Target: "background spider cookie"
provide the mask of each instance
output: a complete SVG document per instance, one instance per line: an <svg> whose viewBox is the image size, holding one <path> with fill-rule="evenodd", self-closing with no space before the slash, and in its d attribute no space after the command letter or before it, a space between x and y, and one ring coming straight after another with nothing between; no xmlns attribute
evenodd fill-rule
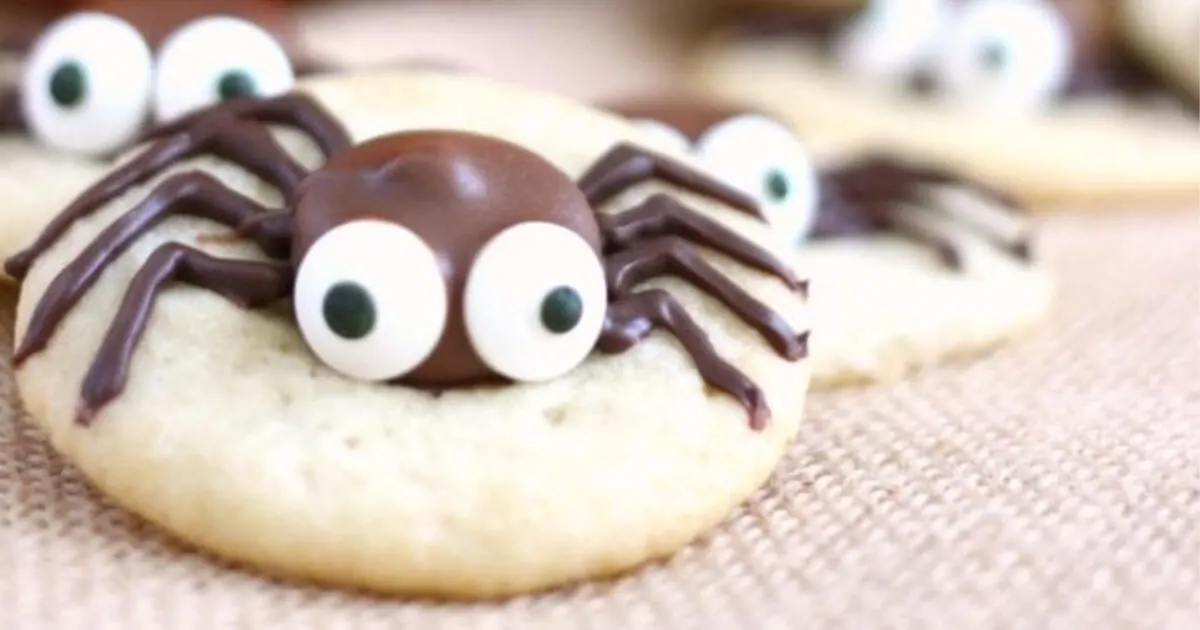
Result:
<svg viewBox="0 0 1200 630"><path fill-rule="evenodd" d="M714 525L766 479L798 429L810 374L805 356L808 324L802 284L772 251L766 225L750 197L679 162L620 143L642 137L636 127L583 105L466 76L400 73L314 81L303 88L325 105L296 96L230 104L181 121L87 192L7 267L22 283L16 330L16 381L27 408L58 449L115 500L195 545L278 574L394 592L471 596L520 592L625 569L674 551ZM292 121L307 132L278 131L288 157L258 120ZM163 158L182 143L199 149L182 162ZM122 194L109 183L128 176L141 181ZM223 159L209 155L216 146L239 147ZM192 141L170 134L186 127Z"/></svg>
<svg viewBox="0 0 1200 630"><path fill-rule="evenodd" d="M294 44L287 13L274 1L139 2L130 0L90 0L34 32L12 39L29 42L18 81L0 86L0 160L5 165L0 178L0 256L11 255L20 242L36 234L53 213L106 168L105 162L135 141L150 124L164 122L224 99L276 95L292 88L294 73L318 68Z"/></svg>
<svg viewBox="0 0 1200 630"><path fill-rule="evenodd" d="M697 55L693 76L699 86L774 110L819 150L853 148L882 149L957 169L1016 195L1036 209L1071 207L1114 208L1128 202L1173 204L1193 202L1200 179L1200 133L1193 103L1180 106L1177 94L1142 68L1120 43L1107 2L1087 0L831 0L823 3L794 0L735 0L707 45Z"/></svg>
<svg viewBox="0 0 1200 630"><path fill-rule="evenodd" d="M691 155L704 169L757 199L778 236L794 251L791 261L810 280L815 333L811 341L815 385L832 385L893 378L928 363L979 354L1025 333L1044 319L1051 304L1052 284L1048 270L1036 260L1029 222L1007 197L955 173L881 155L844 156L840 160L818 163L797 136L776 119L732 102L681 93L621 99L606 107L637 122L664 145Z"/></svg>
<svg viewBox="0 0 1200 630"><path fill-rule="evenodd" d="M1169 81L1176 83L1193 98L1200 99L1200 0L1123 0L1120 4L1120 15L1122 31L1133 49L1142 54L1150 65L1162 72Z"/></svg>

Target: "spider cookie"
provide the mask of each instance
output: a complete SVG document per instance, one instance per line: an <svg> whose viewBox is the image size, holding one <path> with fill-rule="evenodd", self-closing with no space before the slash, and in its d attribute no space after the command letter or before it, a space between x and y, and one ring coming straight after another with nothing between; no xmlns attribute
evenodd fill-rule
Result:
<svg viewBox="0 0 1200 630"><path fill-rule="evenodd" d="M810 279L815 334L810 343L815 385L837 385L894 378L928 363L980 354L1020 335L1040 322L1050 306L1051 282L1047 272L1032 257L1030 226L1010 199L961 175L884 155L859 155L819 164L790 129L768 115L733 103L694 95L676 94L622 99L605 107L629 118L679 152L691 155L704 170L756 198L777 235L793 250L791 262Z"/></svg>
<svg viewBox="0 0 1200 630"><path fill-rule="evenodd" d="M1139 53L1155 68L1171 81L1177 84L1193 98L1200 98L1200 0L1125 0L1120 3L1120 13L1122 32L1129 42L1130 47Z"/></svg>
<svg viewBox="0 0 1200 630"><path fill-rule="evenodd" d="M1034 209L1127 207L1130 202L1160 204L1193 203L1200 183L1200 135L1194 100L1185 104L1169 87L1155 80L1120 44L1107 3L1093 0L833 0L815 3L792 0L740 0L710 42L696 55L696 84L719 95L773 110L808 140L816 151L881 150L959 171L1009 192Z"/></svg>
<svg viewBox="0 0 1200 630"><path fill-rule="evenodd" d="M14 373L25 406L61 452L118 502L199 547L275 574L388 592L466 597L518 593L621 571L676 550L713 526L766 479L799 427L809 376L805 284L784 264L753 198L652 147L653 139L616 117L552 96L443 72L323 78L282 97L222 104L179 120L77 198L6 267L20 282Z"/></svg>
<svg viewBox="0 0 1200 630"><path fill-rule="evenodd" d="M223 0L143 2L128 0L90 0L39 30L11 36L10 44L28 41L20 81L0 88L0 162L4 167L0 179L0 256L12 255L20 242L33 236L60 206L107 169L105 162L135 141L149 124L168 121L221 100L278 95L292 88L295 74L318 68L293 46L287 14L276 2Z"/></svg>

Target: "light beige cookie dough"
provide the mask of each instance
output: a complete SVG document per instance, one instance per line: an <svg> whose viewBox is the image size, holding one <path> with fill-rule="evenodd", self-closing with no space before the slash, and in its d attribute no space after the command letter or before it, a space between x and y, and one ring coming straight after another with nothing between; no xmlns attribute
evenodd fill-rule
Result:
<svg viewBox="0 0 1200 630"><path fill-rule="evenodd" d="M1142 53L1149 62L1194 96L1200 99L1200 0L1123 0L1120 4L1123 32L1135 49Z"/></svg>
<svg viewBox="0 0 1200 630"><path fill-rule="evenodd" d="M1026 113L983 111L977 105L945 99L918 99L871 80L852 79L837 69L828 56L809 41L787 38L737 41L719 35L698 50L690 76L696 87L724 97L742 99L773 112L788 122L819 151L883 149L953 167L1017 195L1035 210L1127 208L1130 201L1149 206L1194 203L1200 191L1200 125L1171 108L1140 107L1116 98L1082 98L1066 100L1047 110Z"/></svg>
<svg viewBox="0 0 1200 630"><path fill-rule="evenodd" d="M133 274L158 244L227 231L199 220L172 219L150 233L112 264L66 319L45 351L32 357L15 372L21 397L57 448L114 500L200 548L278 575L394 593L464 597L512 594L622 571L677 550L717 524L767 479L801 424L810 362L788 362L717 302L675 279L659 280L690 309L720 352L760 384L774 413L763 432L750 430L746 410L724 395L707 388L675 339L660 332L621 356L598 355L562 378L545 384L444 392L439 397L404 387L363 384L336 375L310 354L288 314L241 311L212 293L176 285L162 294L134 358L128 388L85 428L74 424L75 394ZM322 80L304 86L343 119L357 140L398 129L440 127L488 132L534 149L574 176L620 138L639 138L638 129L582 105L472 77L399 72ZM144 187L79 224L33 266L22 287L16 328L19 341L48 282L112 219L144 196ZM803 331L810 324L805 301L778 280L713 254L706 257ZM207 157L174 168L201 167L238 191L278 204L278 193L239 169ZM765 224L709 201L680 195L740 232L770 241ZM258 257L252 246L206 242L201 248L231 256ZM313 148L292 134L280 134L310 165L317 162ZM664 188L650 184L633 196ZM625 206L629 194L606 209Z"/></svg>
<svg viewBox="0 0 1200 630"><path fill-rule="evenodd" d="M0 134L0 261L19 251L37 236L46 224L85 187L93 182L105 172L105 166L89 158L72 156L45 148L25 136L14 134ZM6 282L12 282L5 272L0 271L0 277Z"/></svg>
<svg viewBox="0 0 1200 630"><path fill-rule="evenodd" d="M976 358L1039 329L1053 305L1054 287L1052 272L1041 262L1028 267L963 231L961 241L966 254L962 271L952 271L943 266L929 248L895 235L807 243L798 248L792 260L797 269L812 279L810 292L814 331L810 344L815 386L826 387L894 380L923 367L947 361Z"/></svg>

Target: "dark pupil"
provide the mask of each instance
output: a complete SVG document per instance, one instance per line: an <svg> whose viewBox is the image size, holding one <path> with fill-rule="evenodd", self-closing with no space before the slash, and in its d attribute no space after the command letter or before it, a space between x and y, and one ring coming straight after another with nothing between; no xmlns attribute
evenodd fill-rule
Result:
<svg viewBox="0 0 1200 630"><path fill-rule="evenodd" d="M779 202L787 198L791 191L790 182L786 174L778 170L772 170L766 176L764 180L764 186L768 199L774 202Z"/></svg>
<svg viewBox="0 0 1200 630"><path fill-rule="evenodd" d="M229 100L246 97L253 96L257 90L253 80L246 72L239 70L234 70L225 73L220 78L218 82L218 94L222 100Z"/></svg>
<svg viewBox="0 0 1200 630"><path fill-rule="evenodd" d="M543 299L540 313L543 326L548 330L557 334L562 334L570 331L576 327L581 320L583 312L583 305L581 297L577 291L569 287L563 286L553 290Z"/></svg>
<svg viewBox="0 0 1200 630"><path fill-rule="evenodd" d="M60 107L67 108L75 107L83 101L86 90L86 79L83 69L79 63L72 61L67 61L58 66L51 76L49 86L50 94L53 99Z"/></svg>
<svg viewBox="0 0 1200 630"><path fill-rule="evenodd" d="M980 60L983 66L990 70L994 71L1002 69L1007 64L1007 50L1002 44L995 42L988 42L982 49L980 53Z"/></svg>
<svg viewBox="0 0 1200 630"><path fill-rule="evenodd" d="M363 338L372 331L376 322L377 313L373 300L369 292L362 286L352 282L341 282L330 288L325 295L323 305L323 317L330 330L344 339L353 340Z"/></svg>

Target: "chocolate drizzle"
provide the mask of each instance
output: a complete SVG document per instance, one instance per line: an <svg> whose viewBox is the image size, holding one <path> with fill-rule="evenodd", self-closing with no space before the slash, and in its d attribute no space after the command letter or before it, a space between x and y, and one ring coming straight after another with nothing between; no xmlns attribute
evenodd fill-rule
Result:
<svg viewBox="0 0 1200 630"><path fill-rule="evenodd" d="M1018 204L1006 195L945 169L915 164L882 154L864 156L820 174L821 195L815 227L809 237L815 240L862 236L880 232L893 232L933 247L944 264L955 270L961 270L963 265L961 245L950 233L951 226L969 226L982 237L1021 261L1032 260L1032 246L1029 232L1016 213ZM972 199L969 206L960 205L961 196L951 201L930 199L925 193L939 188L950 191L967 192Z"/></svg>
<svg viewBox="0 0 1200 630"><path fill-rule="evenodd" d="M209 152L244 167L282 190L285 205L271 209L230 190L213 177L192 170L167 177L140 202L108 226L78 256L58 272L37 304L13 361L18 366L46 347L62 320L111 262L163 219L184 214L214 221L255 242L272 262L222 259L183 243L166 243L153 252L136 274L84 380L77 420L84 425L124 388L134 350L149 320L156 297L172 280L209 290L247 308L259 307L291 296L294 274L310 247L333 228L364 218L395 222L415 232L438 256L451 298L451 315L431 356L397 382L440 389L472 385L498 377L473 351L459 309L466 273L479 248L501 229L528 221L546 221L565 227L591 243L606 273L609 303L597 348L606 353L624 352L661 327L678 339L708 384L734 397L747 409L752 429L763 429L771 413L758 385L719 355L700 326L671 294L661 289L637 290L641 281L675 275L715 298L755 329L782 356L793 362L807 355L807 333L796 334L780 316L701 257L694 245L702 245L777 277L797 291L804 287L787 266L761 247L665 194L654 195L622 213L604 214L595 209L617 193L657 178L753 214L757 208L749 198L676 162L628 144L618 144L600 158L576 184L536 154L501 140L460 131L399 132L352 147L340 125L316 102L297 94L278 98L219 105L157 131L160 138L143 153L83 193L43 233L34 244L5 265L18 278L77 221L185 158ZM265 123L293 125L316 137L329 158L322 168L307 174L267 133Z"/></svg>

